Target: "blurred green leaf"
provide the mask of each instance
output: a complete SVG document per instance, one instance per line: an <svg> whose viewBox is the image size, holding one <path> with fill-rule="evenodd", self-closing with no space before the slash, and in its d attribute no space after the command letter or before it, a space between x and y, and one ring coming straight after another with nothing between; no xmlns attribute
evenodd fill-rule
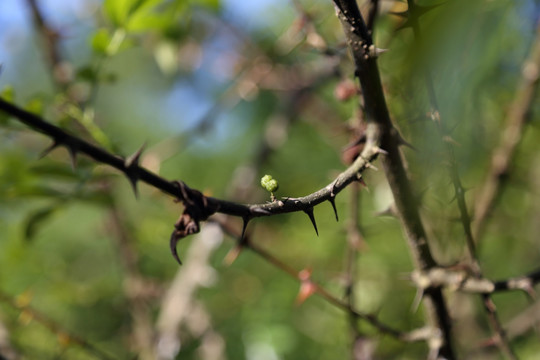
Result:
<svg viewBox="0 0 540 360"><path fill-rule="evenodd" d="M14 100L14 95L15 97L13 86L9 85L6 85L2 90L0 93L0 97L6 101L11 102L15 101ZM10 116L3 112L0 112L0 125L5 126L8 122Z"/></svg>
<svg viewBox="0 0 540 360"><path fill-rule="evenodd" d="M59 204L55 204L38 210L32 213L27 217L24 235L25 240L29 242L32 240L39 229L59 208L60 206Z"/></svg>
<svg viewBox="0 0 540 360"><path fill-rule="evenodd" d="M97 53L105 55L107 54L107 50L111 41L111 35L108 29L102 28L96 31L92 37L91 42L92 49Z"/></svg>
<svg viewBox="0 0 540 360"><path fill-rule="evenodd" d="M34 97L26 103L25 108L28 111L37 115L42 115L44 111L44 104L42 99L38 97Z"/></svg>
<svg viewBox="0 0 540 360"><path fill-rule="evenodd" d="M134 0L105 0L104 5L105 11L110 20L112 21L115 26L122 26L126 19L130 9L131 4Z"/></svg>
<svg viewBox="0 0 540 360"><path fill-rule="evenodd" d="M2 90L0 93L0 97L6 101L11 102L13 102L14 101L15 93L14 89L12 85L6 85Z"/></svg>
<svg viewBox="0 0 540 360"><path fill-rule="evenodd" d="M90 66L85 66L80 68L79 68L76 74L77 78L84 81L93 82L97 80L98 79L97 74L94 67ZM102 46L98 44L95 46L99 47ZM98 38L97 42L101 41ZM91 45L94 46L94 44ZM96 50L96 48L93 49ZM94 35L95 36L98 34Z"/></svg>

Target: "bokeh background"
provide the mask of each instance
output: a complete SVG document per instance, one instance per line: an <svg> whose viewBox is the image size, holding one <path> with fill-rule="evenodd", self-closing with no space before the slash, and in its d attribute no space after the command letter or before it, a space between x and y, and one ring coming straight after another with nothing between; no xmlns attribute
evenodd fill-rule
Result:
<svg viewBox="0 0 540 360"><path fill-rule="evenodd" d="M39 158L51 141L4 115L0 118L0 354L9 359L338 359L351 357L352 336L361 334L365 351L380 359L415 359L425 356L426 344L400 342L363 322L354 327L348 314L317 296L302 296L300 283L283 269L303 270L338 299L347 299L345 287L352 286L354 307L406 332L424 325L422 310L413 308L416 291L408 277L413 268L398 220L383 214L393 202L382 172L369 172L365 178L368 188L352 186L337 197L338 223L329 203L315 208L319 232L317 237L307 216L297 213L258 219L249 224L249 239L282 265L246 248L233 258L242 220L217 216L201 233L181 241L177 247L185 265L180 268L170 254L168 239L182 207L157 190L140 183L136 198L128 181L114 170L79 156L74 170L64 148ZM307 195L329 184L347 165L342 156L361 118L352 66L331 1L145 0L1 0L0 5L0 95L112 153L128 156L145 144L141 165L170 180L179 179L209 195L243 203L258 203L271 200L258 181L267 172L280 181L278 197ZM378 60L392 118L411 147L403 150L437 260L447 265L463 261L465 242L440 136L430 116L423 74L430 70L443 119L451 131L457 165L472 211L522 74L522 66L536 35L540 4L531 0L460 0L448 2L420 2L427 6L436 5L419 19L424 40L420 45L399 14L408 7L401 1L382 1L374 35L377 46L388 50ZM504 279L533 271L539 264L540 202L539 102L535 100L503 193L478 249L478 258L487 279ZM463 357L495 359L502 355L487 346L491 331L478 296L448 293L458 348ZM501 322L510 328L524 316L538 320L540 313L522 293L494 295ZM533 325L509 334L519 358L534 359L540 347Z"/></svg>

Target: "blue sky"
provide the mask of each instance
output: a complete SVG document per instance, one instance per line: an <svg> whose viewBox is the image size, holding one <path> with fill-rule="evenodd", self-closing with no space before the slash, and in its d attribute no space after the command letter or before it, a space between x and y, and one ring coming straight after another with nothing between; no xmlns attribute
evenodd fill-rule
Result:
<svg viewBox="0 0 540 360"><path fill-rule="evenodd" d="M41 59L43 55L33 34L32 16L25 0L0 0L0 62L3 68L0 77L0 90L9 84L15 86L19 101L46 91L50 83L45 65ZM219 87L219 79L209 79L201 81L200 77L209 78L209 70L204 68L194 75L198 79L195 84L184 81L176 81L167 93L151 93L151 86L146 92L134 91L127 100L115 99L120 105L124 101L133 103L132 107L139 105L143 98L152 104L138 111L143 118L152 115L179 130L189 128L212 106L214 100L209 90L198 88L197 83L212 87ZM99 11L102 0L38 0L38 5L49 23L60 32L63 37L61 43L63 54L76 66L87 65L80 60L87 62L90 57L85 51L90 51L88 45L89 37L95 25L94 20L95 11ZM271 28L274 21L283 20L283 13L295 14L289 0L260 0L254 1L232 0L222 0L222 8L224 16L235 23L241 29ZM236 46L223 36L217 36L213 43L205 44L207 57L216 57L224 48ZM216 132L221 137L226 135L231 119L225 119L219 122ZM129 79L121 79L125 86L129 86Z"/></svg>

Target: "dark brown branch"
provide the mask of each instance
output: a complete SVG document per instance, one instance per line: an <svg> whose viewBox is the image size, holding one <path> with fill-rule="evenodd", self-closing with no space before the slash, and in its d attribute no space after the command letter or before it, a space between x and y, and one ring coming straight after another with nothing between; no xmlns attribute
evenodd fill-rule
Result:
<svg viewBox="0 0 540 360"><path fill-rule="evenodd" d="M355 1L351 0L334 0L338 17L342 24L356 67L356 75L359 79L362 90L367 123L367 147L372 144L385 150L389 154L382 159L386 176L393 194L397 211L403 225L406 234L413 259L418 269L427 270L436 266L428 244L426 233L419 214L418 206L403 164L400 151L398 147L401 143L399 134L391 122L383 92L372 39ZM441 342L430 342L431 353L430 357L445 357L449 359L455 358L452 346L451 325L447 306L440 289L435 288L425 293L424 303L431 325L441 331Z"/></svg>
<svg viewBox="0 0 540 360"><path fill-rule="evenodd" d="M83 153L98 162L114 167L124 173L132 181L142 181L174 197L180 201L187 201L185 194L176 182L169 181L135 164L128 162L124 158L110 153L70 134L58 127L46 122L36 115L26 111L0 98L0 110L15 117L21 122L51 138L53 142L51 149L62 145L75 154ZM271 203L244 205L211 197L204 197L209 207L219 213L248 218L273 215L307 210L325 201L329 201L333 198L350 183L359 179L362 173L377 157L382 150L372 143L356 161L333 181L325 187L309 195L298 198L285 198ZM190 192L195 190L187 188Z"/></svg>

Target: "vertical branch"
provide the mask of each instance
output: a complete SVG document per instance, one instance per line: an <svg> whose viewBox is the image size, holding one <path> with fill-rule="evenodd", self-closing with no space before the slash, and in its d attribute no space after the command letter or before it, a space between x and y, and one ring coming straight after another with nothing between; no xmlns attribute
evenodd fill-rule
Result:
<svg viewBox="0 0 540 360"><path fill-rule="evenodd" d="M62 58L59 47L58 40L58 33L48 25L43 16L36 0L26 0L32 14L34 25L39 34L40 34L43 41L43 49L46 61L50 68L51 78L56 86L60 89L64 88L66 84L70 79L66 71L69 69L62 69Z"/></svg>
<svg viewBox="0 0 540 360"><path fill-rule="evenodd" d="M334 0L338 17L342 24L356 67L356 75L359 79L363 94L367 125L367 144L374 143L386 151L387 155L382 158L385 173L394 197L395 204L406 235L413 260L417 269L424 270L435 267L436 263L431 253L424 227L421 221L417 203L403 164L400 151L398 147L401 143L399 134L391 122L383 92L377 64L374 44L355 1L349 0ZM441 288L430 288L425 294L424 303L428 320L433 328L433 338L430 342L430 358L441 356L451 359L456 358L452 347L451 326L448 310Z"/></svg>
<svg viewBox="0 0 540 360"><path fill-rule="evenodd" d="M379 0L370 0L369 6L370 6L366 24L368 29L369 30L372 35L375 24L375 22L379 9Z"/></svg>
<svg viewBox="0 0 540 360"><path fill-rule="evenodd" d="M540 25L537 23L536 35L528 57L522 68L522 76L506 119L506 125L502 130L502 136L499 144L493 152L490 169L477 198L475 212L475 220L473 232L477 241L482 238L486 224L501 194L515 156L517 147L522 138L530 109L535 103L535 96L537 92L540 69Z"/></svg>
<svg viewBox="0 0 540 360"><path fill-rule="evenodd" d="M462 184L454 151L454 145L449 132L440 112L434 85L429 66L425 63L424 77L431 109L431 117L437 127L447 158L449 175L453 185L457 204L460 215L460 220L465 236L468 256L470 265L474 275L478 278L482 278L482 271L477 258L475 242L471 226L471 217L468 210L465 198L465 190ZM482 302L490 323L496 335L496 342L502 352L510 359L516 359L516 356L512 349L498 316L495 305L492 300L490 294L481 294ZM415 8L415 4L414 0L408 0L408 9L409 19L412 30L417 42L421 44L423 42L417 15L414 17Z"/></svg>

